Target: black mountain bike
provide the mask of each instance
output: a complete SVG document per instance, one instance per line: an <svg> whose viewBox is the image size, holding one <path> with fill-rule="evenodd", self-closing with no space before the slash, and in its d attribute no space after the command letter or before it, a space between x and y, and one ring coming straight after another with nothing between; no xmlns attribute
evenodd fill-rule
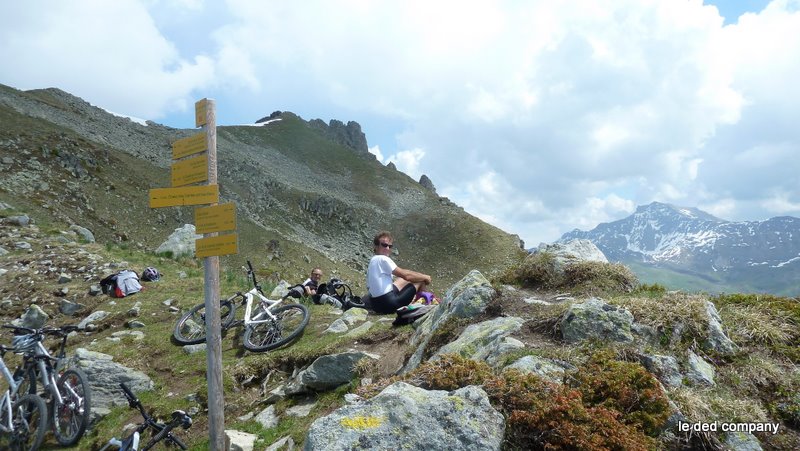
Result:
<svg viewBox="0 0 800 451"><path fill-rule="evenodd" d="M172 413L172 419L168 424L160 423L150 415L146 411L138 399L124 383L119 384L128 402L130 408L139 410L142 416L143 420L129 436L121 440L116 438L110 439L108 443L99 450L103 451L113 447L122 451L138 451L141 437L148 429L154 436L140 449L144 451L148 450L161 441L165 439L167 444L175 445L185 451L187 448L186 444L179 438L172 433L172 430L179 426L187 430L192 424L192 418L182 410L177 410Z"/></svg>
<svg viewBox="0 0 800 451"><path fill-rule="evenodd" d="M290 343L302 334L310 319L308 310L304 305L286 302L288 295L278 300L271 300L267 298L257 280L251 262L247 261L246 274L254 287L246 293L238 292L227 299L220 301L220 323L223 331L244 324L243 344L246 349L256 352L268 351ZM205 303L192 308L177 321L172 335L179 345L198 344L206 341L205 314ZM244 320L235 320L237 304L245 306Z"/></svg>

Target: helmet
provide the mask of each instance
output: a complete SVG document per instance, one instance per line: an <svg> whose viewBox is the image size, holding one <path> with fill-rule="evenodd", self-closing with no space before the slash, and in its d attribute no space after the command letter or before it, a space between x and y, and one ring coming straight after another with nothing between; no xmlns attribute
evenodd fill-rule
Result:
<svg viewBox="0 0 800 451"><path fill-rule="evenodd" d="M15 335L12 340L12 344L14 348L14 353L29 353L33 352L36 348L37 342L35 335L27 334L29 335Z"/></svg>
<svg viewBox="0 0 800 451"><path fill-rule="evenodd" d="M142 280L147 281L157 281L160 279L160 275L158 271L158 270L153 267L148 267L143 271L142 276Z"/></svg>

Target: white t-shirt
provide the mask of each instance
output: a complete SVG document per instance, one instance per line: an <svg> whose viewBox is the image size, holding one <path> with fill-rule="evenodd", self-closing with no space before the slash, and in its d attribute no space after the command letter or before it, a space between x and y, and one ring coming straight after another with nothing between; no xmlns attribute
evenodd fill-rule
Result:
<svg viewBox="0 0 800 451"><path fill-rule="evenodd" d="M372 297L377 297L387 293L392 290L392 286L393 280L392 273L397 266L392 259L384 255L374 255L370 260L367 272L367 285L369 293Z"/></svg>

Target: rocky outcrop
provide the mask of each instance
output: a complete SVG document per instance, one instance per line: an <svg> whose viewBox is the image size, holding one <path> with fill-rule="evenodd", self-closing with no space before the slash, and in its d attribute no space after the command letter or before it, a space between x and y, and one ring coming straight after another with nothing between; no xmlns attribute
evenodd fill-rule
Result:
<svg viewBox="0 0 800 451"><path fill-rule="evenodd" d="M362 449L411 450L501 450L505 422L502 415L491 406L485 392L479 387L469 386L451 392L434 390L429 391L398 381L370 400L340 408L329 415L319 418L312 424L305 442L305 450Z"/></svg>
<svg viewBox="0 0 800 451"><path fill-rule="evenodd" d="M355 376L354 367L360 360L366 358L377 359L377 356L361 352L347 352L339 354L327 355L318 358L310 365L298 373L286 386L285 393L290 395L315 391L329 390L351 381Z"/></svg>
<svg viewBox="0 0 800 451"><path fill-rule="evenodd" d="M341 121L333 119L327 124L320 119L309 120L309 125L322 131L328 138L337 143L354 150L358 154L364 156L370 156L366 137L361 128L360 124L354 121L349 121L346 125Z"/></svg>
<svg viewBox="0 0 800 451"><path fill-rule="evenodd" d="M564 340L568 343L574 343L589 339L594 339L625 343L634 341L631 331L631 326L633 322L633 315L627 310L608 304L599 298L592 298L585 302L571 305L560 322L560 327Z"/></svg>
<svg viewBox="0 0 800 451"><path fill-rule="evenodd" d="M586 239L575 239L565 242L558 242L550 244L542 243L536 248L532 250L532 253L546 252L554 255L558 267L562 267L576 262L585 261L593 261L607 263L608 261L606 257L601 250L590 241Z"/></svg>
<svg viewBox="0 0 800 451"><path fill-rule="evenodd" d="M484 361L493 366L497 366L506 353L525 347L520 341L509 336L520 329L524 323L523 319L512 317L501 317L468 326L457 339L443 346L430 358L431 362L446 354L456 354L477 361Z"/></svg>
<svg viewBox="0 0 800 451"><path fill-rule="evenodd" d="M422 186L435 194L436 194L436 190L434 185L430 178L426 175L424 173L420 178L419 182Z"/></svg>

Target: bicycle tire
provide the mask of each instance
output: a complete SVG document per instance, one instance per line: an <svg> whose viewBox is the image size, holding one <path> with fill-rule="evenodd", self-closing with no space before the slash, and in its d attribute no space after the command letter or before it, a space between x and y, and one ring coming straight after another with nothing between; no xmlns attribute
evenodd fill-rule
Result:
<svg viewBox="0 0 800 451"><path fill-rule="evenodd" d="M13 424L15 429L12 437L10 450L33 451L38 450L42 443L48 426L47 407L43 399L37 395L29 394L25 394L19 398L14 403L12 409Z"/></svg>
<svg viewBox="0 0 800 451"><path fill-rule="evenodd" d="M91 404L91 392L86 375L83 371L76 368L66 370L59 378L56 387L61 396L63 401L59 406L54 399L51 411L52 421L52 429L57 442L62 446L71 446L78 442L85 432L90 420Z"/></svg>
<svg viewBox="0 0 800 451"><path fill-rule="evenodd" d="M205 303L195 306L191 309L178 320L173 331L173 336L177 343L184 345L198 344L206 341L205 318ZM228 328L235 319L236 304L227 300L220 300L220 306L221 328L224 330Z"/></svg>
<svg viewBox="0 0 800 451"><path fill-rule="evenodd" d="M254 352L264 352L280 347L294 340L302 334L310 319L308 309L302 304L287 304L278 307L272 312L276 319L268 322L248 325L245 330L243 340L243 346L247 349ZM261 312L253 318L258 319L265 314Z"/></svg>
<svg viewBox="0 0 800 451"><path fill-rule="evenodd" d="M23 367L18 367L13 374L13 379L19 383L18 396L21 396L25 394L37 394L37 381L35 369L33 366L27 366Z"/></svg>

